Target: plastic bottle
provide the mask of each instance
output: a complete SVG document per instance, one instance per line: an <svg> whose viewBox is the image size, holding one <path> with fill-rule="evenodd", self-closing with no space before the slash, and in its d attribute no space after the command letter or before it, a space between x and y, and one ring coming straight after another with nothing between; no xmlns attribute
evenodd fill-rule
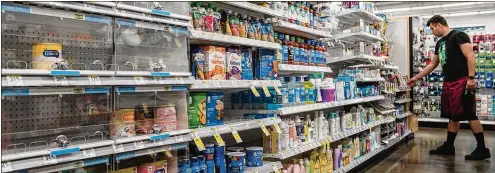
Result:
<svg viewBox="0 0 495 173"><path fill-rule="evenodd" d="M305 167L303 159L299 159L299 161L300 173L306 173L307 172Z"/></svg>
<svg viewBox="0 0 495 173"><path fill-rule="evenodd" d="M294 165L292 163L288 163L287 165L287 169L286 167L288 173L293 173L294 167Z"/></svg>
<svg viewBox="0 0 495 173"><path fill-rule="evenodd" d="M298 161L294 159L293 162L293 166L294 164L293 169L293 173L301 173L300 166L297 162Z"/></svg>
<svg viewBox="0 0 495 173"><path fill-rule="evenodd" d="M289 98L289 103L298 103L300 95L298 86L296 82L296 77L291 77L290 80L289 84L288 82Z"/></svg>
<svg viewBox="0 0 495 173"><path fill-rule="evenodd" d="M310 166L311 163L310 162L308 158L304 158L304 164L306 172L304 173L311 173Z"/></svg>
<svg viewBox="0 0 495 173"><path fill-rule="evenodd" d="M293 44L292 46L294 59L294 63L295 65L299 65L300 61L299 49L299 45L296 39L296 37L292 37L291 40L291 41Z"/></svg>
<svg viewBox="0 0 495 173"><path fill-rule="evenodd" d="M304 81L302 81L301 77L297 77L296 80L296 82L299 94L299 99L298 103L305 103L306 99L305 89L304 85Z"/></svg>
<svg viewBox="0 0 495 173"><path fill-rule="evenodd" d="M308 104L314 104L315 102L315 95L314 90L315 92L314 85L309 79L309 77L305 77L304 85L305 97L306 95L305 103Z"/></svg>
<svg viewBox="0 0 495 173"><path fill-rule="evenodd" d="M294 41L293 43L294 39L295 38L288 36L290 35L286 35L286 36L285 40L287 41L288 57L288 64L295 64L295 56Z"/></svg>
<svg viewBox="0 0 495 173"><path fill-rule="evenodd" d="M321 119L320 121L322 122L321 133L322 131L321 136L322 134L321 138L324 138L330 135L328 134L329 130L329 124L325 116L324 117L324 113L323 111L319 111L320 115L320 119Z"/></svg>
<svg viewBox="0 0 495 173"><path fill-rule="evenodd" d="M304 23L305 27L310 27L309 16L309 2L302 2L304 5Z"/></svg>
<svg viewBox="0 0 495 173"><path fill-rule="evenodd" d="M291 148L296 147L297 141L297 132L294 120L291 117L289 120L289 147Z"/></svg>
<svg viewBox="0 0 495 173"><path fill-rule="evenodd" d="M313 19L314 15L313 6L312 4L308 4L310 5L309 10L308 16L309 22L309 28L313 28L314 26L313 20L315 19Z"/></svg>
<svg viewBox="0 0 495 173"><path fill-rule="evenodd" d="M313 40L307 39L309 40L306 40L307 49L308 61L308 65L311 66L315 66L315 62L313 54L314 51Z"/></svg>
<svg viewBox="0 0 495 173"><path fill-rule="evenodd" d="M305 119L304 120L304 138L305 136L304 140L305 138L304 142L309 142L311 141L310 122L311 121L310 116L311 115L307 114Z"/></svg>
<svg viewBox="0 0 495 173"><path fill-rule="evenodd" d="M200 173L206 173L207 171L207 166L205 161L205 157L202 155L198 155L200 156L197 156L199 164L200 169Z"/></svg>
<svg viewBox="0 0 495 173"><path fill-rule="evenodd" d="M329 125L328 132L329 132L328 135L331 136L335 134L335 120L333 114L334 113L329 112L328 115L328 127Z"/></svg>
<svg viewBox="0 0 495 173"><path fill-rule="evenodd" d="M296 116L295 120L296 134L298 140L297 143L299 145L305 142L304 128L304 124L301 120L299 116Z"/></svg>
<svg viewBox="0 0 495 173"><path fill-rule="evenodd" d="M282 47L282 64L288 64L288 48L287 46L288 40L285 40L285 35L281 33L278 34Z"/></svg>
<svg viewBox="0 0 495 173"><path fill-rule="evenodd" d="M324 67L326 66L327 60L327 51L326 46L324 46L323 42L320 42L320 46L322 50L321 66Z"/></svg>
<svg viewBox="0 0 495 173"><path fill-rule="evenodd" d="M215 33L222 34L221 23L221 14L218 8L216 7L214 7L213 10L214 10L213 15L214 15L214 19L213 23L214 31Z"/></svg>
<svg viewBox="0 0 495 173"><path fill-rule="evenodd" d="M306 45L304 41L304 39L300 38L299 39L299 44L300 46L299 51L300 61L300 65L307 65L307 61L306 59L307 55L306 54L307 50Z"/></svg>
<svg viewBox="0 0 495 173"><path fill-rule="evenodd" d="M315 111L314 120L315 124L314 128L315 127L314 133L315 135L314 139L317 140L321 139L321 135L322 131L321 128L323 124L321 121L319 114L319 111Z"/></svg>
<svg viewBox="0 0 495 173"><path fill-rule="evenodd" d="M287 82L286 82L284 77L279 77L279 81L281 82L282 86L278 88L281 90L282 96L282 104L287 104L289 101L289 95L288 86Z"/></svg>

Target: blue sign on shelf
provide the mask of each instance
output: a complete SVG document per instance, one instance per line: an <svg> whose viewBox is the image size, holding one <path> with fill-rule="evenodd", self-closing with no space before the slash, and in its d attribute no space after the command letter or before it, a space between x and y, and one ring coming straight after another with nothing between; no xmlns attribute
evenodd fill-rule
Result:
<svg viewBox="0 0 495 173"><path fill-rule="evenodd" d="M68 154L76 152L79 152L80 150L80 148L78 147L72 147L74 148L70 148L62 149L54 150L50 151L50 156L54 156Z"/></svg>
<svg viewBox="0 0 495 173"><path fill-rule="evenodd" d="M111 92L109 90L109 88L84 88L84 93L92 94L97 93L107 93Z"/></svg>
<svg viewBox="0 0 495 173"><path fill-rule="evenodd" d="M52 70L50 73L50 75L55 76L80 76L80 71L70 70Z"/></svg>
<svg viewBox="0 0 495 173"><path fill-rule="evenodd" d="M116 90L117 92L126 93L132 93L136 92L136 87L117 87Z"/></svg>
<svg viewBox="0 0 495 173"><path fill-rule="evenodd" d="M154 140L165 139L169 137L170 136L167 132L167 134L162 134L154 135L150 136L150 140Z"/></svg>
<svg viewBox="0 0 495 173"><path fill-rule="evenodd" d="M105 163L109 163L109 158L107 157L99 157L101 158L96 158L85 160L84 161L84 166L89 166L101 164Z"/></svg>
<svg viewBox="0 0 495 173"><path fill-rule="evenodd" d="M28 88L5 88L1 90L1 95L4 96L27 96L31 93L30 92Z"/></svg>
<svg viewBox="0 0 495 173"><path fill-rule="evenodd" d="M120 153L116 154L116 160L122 160L131 158L135 157L135 152L133 151L129 152Z"/></svg>
<svg viewBox="0 0 495 173"><path fill-rule="evenodd" d="M155 14L165 16L170 16L170 12L160 10L154 9L152 9L152 14Z"/></svg>
<svg viewBox="0 0 495 173"><path fill-rule="evenodd" d="M16 5L12 4L2 4L2 11L20 12L23 13L31 13L30 7L28 6L21 5L15 4Z"/></svg>
<svg viewBox="0 0 495 173"><path fill-rule="evenodd" d="M86 21L95 22L108 24L110 23L110 19L105 18L100 16L92 15L85 15L85 19Z"/></svg>
<svg viewBox="0 0 495 173"><path fill-rule="evenodd" d="M165 77L170 76L170 73L168 72L151 72L151 76L161 77Z"/></svg>
<svg viewBox="0 0 495 173"><path fill-rule="evenodd" d="M188 90L188 86L171 86L171 91L187 91Z"/></svg>
<svg viewBox="0 0 495 173"><path fill-rule="evenodd" d="M134 27L136 26L136 22L132 20L126 20L120 19L116 19L116 24L125 26L129 26Z"/></svg>

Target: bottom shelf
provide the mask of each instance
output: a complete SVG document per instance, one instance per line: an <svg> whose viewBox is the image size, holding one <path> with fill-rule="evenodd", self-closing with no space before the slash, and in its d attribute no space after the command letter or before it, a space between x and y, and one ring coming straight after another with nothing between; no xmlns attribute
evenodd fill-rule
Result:
<svg viewBox="0 0 495 173"><path fill-rule="evenodd" d="M259 167L250 167L246 168L246 173L270 173L274 172L283 168L283 166L280 161L274 162L272 162L264 161L263 166Z"/></svg>
<svg viewBox="0 0 495 173"><path fill-rule="evenodd" d="M402 140L410 134L411 134L411 132L407 132L402 136L393 140L391 140L388 144L384 145L383 145L379 148L376 149L371 152L366 154L360 158L343 167L338 170L334 171L334 173L343 173L348 172L357 166L358 166L369 159L387 149Z"/></svg>

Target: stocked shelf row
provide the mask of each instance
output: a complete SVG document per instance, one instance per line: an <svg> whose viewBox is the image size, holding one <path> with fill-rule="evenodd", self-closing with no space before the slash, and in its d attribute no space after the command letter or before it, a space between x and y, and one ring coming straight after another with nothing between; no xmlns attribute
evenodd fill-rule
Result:
<svg viewBox="0 0 495 173"><path fill-rule="evenodd" d="M223 125L193 129L189 129L156 135L146 135L124 139L102 141L93 143L84 144L77 146L40 151L28 151L23 153L7 154L2 154L2 164L6 164L10 165L12 171L28 169L67 162L76 161L92 158L116 154L116 159L120 160L132 158L156 152L164 151L166 146L170 148L170 150L178 148L185 147L185 145L176 145L178 144L193 141L193 137L204 138L214 137L216 133L220 135L253 129L280 123L280 118L264 118L266 119L240 121ZM52 161L47 162L47 159ZM171 144L175 146L170 147Z"/></svg>
<svg viewBox="0 0 495 173"><path fill-rule="evenodd" d="M373 24L375 22L381 22L384 20L372 13L367 10L359 9L361 10L348 10L341 12L337 14L336 18L339 19L339 22L342 23L349 25L353 25L355 24L354 21L358 21L361 19L365 22L369 24Z"/></svg>
<svg viewBox="0 0 495 173"><path fill-rule="evenodd" d="M315 39L320 38L329 38L333 36L331 34L324 31L322 31L306 27L291 23L284 21L280 20L276 22L275 21L273 30L283 33L290 33L293 35L300 36L302 37Z"/></svg>
<svg viewBox="0 0 495 173"><path fill-rule="evenodd" d="M353 99L340 101L336 101L324 103L320 103L304 105L296 106L284 107L279 109L279 114L282 115L286 115L299 113L313 111L325 109L333 108L341 106L356 104L361 103L370 102L380 100L386 98L383 96L371 96L373 97L368 97Z"/></svg>
<svg viewBox="0 0 495 173"><path fill-rule="evenodd" d="M333 72L330 67L309 66L299 65L283 64L279 64L278 67L278 73L281 74L309 74L315 72L331 73Z"/></svg>
<svg viewBox="0 0 495 173"><path fill-rule="evenodd" d="M384 81L386 80L382 77L378 77L374 78L364 78L356 79L356 82L379 82Z"/></svg>
<svg viewBox="0 0 495 173"><path fill-rule="evenodd" d="M384 62L384 58L375 56L367 55L361 54L363 55L348 56L336 57L328 58L327 63L330 64L344 63L347 64L355 64L370 63L374 61L379 61Z"/></svg>
<svg viewBox="0 0 495 173"><path fill-rule="evenodd" d="M190 30L191 36L190 34L191 42L191 43L198 44L210 44L214 43L224 45L229 45L240 46L238 45L246 46L263 48L274 49L282 49L281 45L277 43L246 38L227 35L223 34L194 30Z"/></svg>
<svg viewBox="0 0 495 173"><path fill-rule="evenodd" d="M246 89L252 87L259 88L266 87L281 86L281 84L279 80L195 80L192 85L191 88L193 90L202 90L223 89L233 89L242 88Z"/></svg>
<svg viewBox="0 0 495 173"><path fill-rule="evenodd" d="M399 67L395 65L382 65L366 64L363 64L359 65L352 66L350 67L357 68L367 68L374 69L391 70L399 70Z"/></svg>
<svg viewBox="0 0 495 173"><path fill-rule="evenodd" d="M333 142L353 135L372 128L373 127L380 125L387 122L391 121L392 120L383 119L385 120L380 120L351 130L330 136L326 137L323 139L318 140L314 142L308 143L289 150L283 151L276 154L269 154L265 153L263 157L270 158L274 158L283 160L297 155L314 149L319 147L327 143Z"/></svg>
<svg viewBox="0 0 495 173"><path fill-rule="evenodd" d="M393 146L411 134L411 132L408 132L404 134L404 135L397 139L390 142L386 145L379 147L381 148L376 149L371 152L366 154L358 159L351 162L350 164L343 167L338 170L334 171L336 173L343 173L351 171L354 168L373 157L378 154L389 148Z"/></svg>
<svg viewBox="0 0 495 173"><path fill-rule="evenodd" d="M355 44L357 42L375 42L379 41L383 42L384 41L381 37L362 31L359 32L349 33L335 34L335 38L341 41L353 45L351 44Z"/></svg>

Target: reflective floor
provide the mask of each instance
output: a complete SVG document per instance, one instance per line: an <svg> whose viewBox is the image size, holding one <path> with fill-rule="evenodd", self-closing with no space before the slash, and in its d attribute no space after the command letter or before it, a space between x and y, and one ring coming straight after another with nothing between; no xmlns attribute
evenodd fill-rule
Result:
<svg viewBox="0 0 495 173"><path fill-rule="evenodd" d="M389 156L367 171L367 173L476 173L495 173L495 131L485 132L485 139L486 145L490 150L492 158L481 161L465 161L464 156L471 153L476 147L476 141L471 131L469 130L461 130L457 136L455 142L456 152L456 156L443 156L429 155L429 150L435 148L444 142L446 138L446 129L432 128L420 128L418 132L416 132L414 140L411 140Z"/></svg>

